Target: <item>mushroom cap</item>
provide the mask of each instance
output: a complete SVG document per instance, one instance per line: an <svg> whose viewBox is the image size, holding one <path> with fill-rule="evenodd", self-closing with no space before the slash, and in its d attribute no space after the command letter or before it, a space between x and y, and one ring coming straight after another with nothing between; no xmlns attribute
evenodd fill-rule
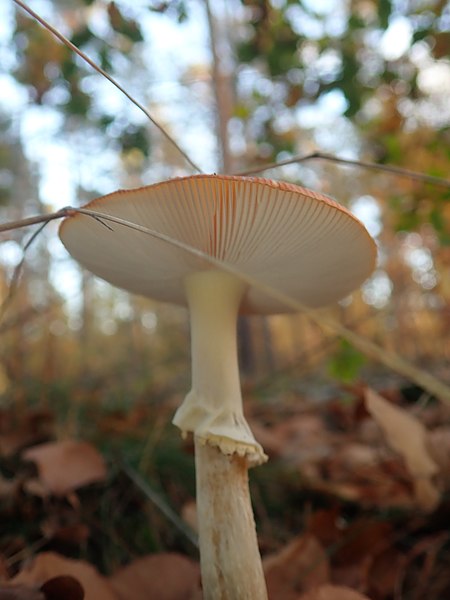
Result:
<svg viewBox="0 0 450 600"><path fill-rule="evenodd" d="M232 266L241 272L310 307L318 307L333 303L361 285L374 269L377 247L362 223L345 208L326 196L292 184L259 178L218 175L194 175L170 180L132 190L121 190L93 200L85 207L103 214L117 217L167 235ZM65 219L58 234L69 253L87 269L112 284L132 292L161 301L187 305L184 283L186 276L196 271L214 268L207 261L169 243L122 225L111 223L112 231L90 216L78 213ZM241 313L275 314L294 310L278 300L270 297L255 286L249 286L241 306Z"/></svg>

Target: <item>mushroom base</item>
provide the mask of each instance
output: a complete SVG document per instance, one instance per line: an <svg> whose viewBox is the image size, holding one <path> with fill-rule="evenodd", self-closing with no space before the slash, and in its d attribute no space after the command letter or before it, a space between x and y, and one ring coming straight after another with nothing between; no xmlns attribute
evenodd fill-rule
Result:
<svg viewBox="0 0 450 600"><path fill-rule="evenodd" d="M248 460L237 455L226 456L217 448L195 437L197 493L197 503L203 596L204 600L267 600L266 586L258 546L248 484Z"/></svg>

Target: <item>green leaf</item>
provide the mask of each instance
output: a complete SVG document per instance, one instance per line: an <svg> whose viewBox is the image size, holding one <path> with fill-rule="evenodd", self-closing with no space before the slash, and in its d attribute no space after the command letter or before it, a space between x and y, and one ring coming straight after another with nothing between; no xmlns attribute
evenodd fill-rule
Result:
<svg viewBox="0 0 450 600"><path fill-rule="evenodd" d="M146 127L141 126L141 127L130 126L124 131L119 140L123 151L126 152L135 149L140 150L145 157L148 157L150 148L148 133Z"/></svg>
<svg viewBox="0 0 450 600"><path fill-rule="evenodd" d="M348 48L343 52L342 59L342 70L340 75L335 82L336 87L342 90L348 103L348 106L345 112L346 117L352 117L360 110L362 102L362 87L358 80L358 76L360 65L356 58L352 48Z"/></svg>
<svg viewBox="0 0 450 600"><path fill-rule="evenodd" d="M74 56L72 53L67 59L62 62L60 67L62 76L64 79L69 81L73 78L77 76L79 70L78 66L74 63Z"/></svg>
<svg viewBox="0 0 450 600"><path fill-rule="evenodd" d="M80 47L84 45L90 41L95 37L91 30L86 26L81 29L73 34L71 41L75 46Z"/></svg>
<svg viewBox="0 0 450 600"><path fill-rule="evenodd" d="M417 229L421 223L421 219L416 210L412 209L408 211L400 214L395 227L396 231L413 231Z"/></svg>
<svg viewBox="0 0 450 600"><path fill-rule="evenodd" d="M424 39L430 35L432 34L432 30L429 28L425 28L423 29L419 29L414 32L412 38L412 42L413 44Z"/></svg>
<svg viewBox="0 0 450 600"><path fill-rule="evenodd" d="M377 4L378 10L378 16L380 25L383 29L387 28L389 24L389 20L392 10L392 4L390 0L378 0Z"/></svg>
<svg viewBox="0 0 450 600"><path fill-rule="evenodd" d="M69 101L65 105L66 110L73 115L86 117L86 116L91 104L91 99L88 95L83 92L76 86L71 86L71 95Z"/></svg>
<svg viewBox="0 0 450 600"><path fill-rule="evenodd" d="M331 360L328 366L329 372L333 377L342 382L347 383L354 381L357 377L361 369L366 362L365 356L355 348L347 341L342 339L340 342L339 348Z"/></svg>
<svg viewBox="0 0 450 600"><path fill-rule="evenodd" d="M233 115L238 118L243 120L248 119L251 114L249 107L242 103L239 103L234 106L233 113Z"/></svg>
<svg viewBox="0 0 450 600"><path fill-rule="evenodd" d="M185 2L182 1L178 3L177 8L177 19L179 23L183 23L187 20L188 16L187 8Z"/></svg>
<svg viewBox="0 0 450 600"><path fill-rule="evenodd" d="M249 63L253 61L257 57L259 53L256 44L252 41L240 44L239 44L237 48L237 55L239 62L244 63Z"/></svg>
<svg viewBox="0 0 450 600"><path fill-rule="evenodd" d="M119 9L115 3L116 2L109 2L107 11L110 23L113 30L125 36L133 42L140 42L144 40L140 29L136 21L132 19L127 19Z"/></svg>
<svg viewBox="0 0 450 600"><path fill-rule="evenodd" d="M110 57L110 48L108 45L104 44L100 50L99 53L100 61L100 65L102 69L108 72L112 71L112 63Z"/></svg>
<svg viewBox="0 0 450 600"><path fill-rule="evenodd" d="M450 232L446 221L442 213L442 209L437 206L430 211L429 218L430 222L433 226L436 232L439 241L442 246L450 246Z"/></svg>
<svg viewBox="0 0 450 600"><path fill-rule="evenodd" d="M449 233L445 231L438 233L438 237L439 243L443 246L450 246L450 233Z"/></svg>
<svg viewBox="0 0 450 600"><path fill-rule="evenodd" d="M443 218L442 213L437 207L434 207L431 211L429 215L429 218L431 223L437 232L442 232L445 228L445 222Z"/></svg>
<svg viewBox="0 0 450 600"><path fill-rule="evenodd" d="M183 23L188 17L188 11L185 0L173 0L159 1L155 0L155 4L152 4L148 7L150 11L161 14L167 14L175 17L178 23Z"/></svg>
<svg viewBox="0 0 450 600"><path fill-rule="evenodd" d="M104 130L112 123L114 122L114 117L109 115L103 115L99 118L98 122L99 126Z"/></svg>
<svg viewBox="0 0 450 600"><path fill-rule="evenodd" d="M403 155L403 151L399 135L396 133L392 134L386 135L383 138L385 152L385 156L383 162L388 163L397 163L401 161Z"/></svg>
<svg viewBox="0 0 450 600"><path fill-rule="evenodd" d="M363 29L367 26L366 25L363 19L362 19L358 16L356 14L352 13L349 17L348 22L348 27L350 31L358 30L359 29Z"/></svg>

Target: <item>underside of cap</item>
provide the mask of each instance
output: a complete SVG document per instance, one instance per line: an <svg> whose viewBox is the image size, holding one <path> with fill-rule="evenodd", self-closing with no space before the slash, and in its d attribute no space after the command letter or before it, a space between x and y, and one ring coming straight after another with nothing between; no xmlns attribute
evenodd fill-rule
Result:
<svg viewBox="0 0 450 600"><path fill-rule="evenodd" d="M348 210L325 196L295 185L264 179L217 175L199 175L176 179L132 190L119 191L92 201L86 207L102 214L117 217L171 237L226 263L243 273L310 307L318 307L337 301L359 286L369 276L375 265L376 247L366 229ZM71 255L94 274L123 289L161 301L186 305L184 279L196 271L212 268L208 262L155 237L111 222L112 231L88 215L77 214L64 220L60 229L61 240ZM249 287L241 307L243 313L271 314L291 311L283 303L266 295L255 287Z"/></svg>

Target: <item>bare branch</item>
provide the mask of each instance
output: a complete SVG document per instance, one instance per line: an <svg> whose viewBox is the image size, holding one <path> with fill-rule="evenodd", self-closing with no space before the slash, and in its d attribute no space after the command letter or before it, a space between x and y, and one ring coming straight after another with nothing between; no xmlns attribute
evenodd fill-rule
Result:
<svg viewBox="0 0 450 600"><path fill-rule="evenodd" d="M246 176L277 168L278 167L304 162L315 159L328 161L349 166L353 166L373 170L383 171L398 176L438 186L450 188L450 181L443 178L428 175L420 173L407 169L390 165L386 165L364 161L346 159L319 152L315 152L308 155L295 157L278 162L271 163L236 173L235 174L241 176Z"/></svg>
<svg viewBox="0 0 450 600"><path fill-rule="evenodd" d="M108 80L138 108L152 123L162 134L177 150L195 171L202 173L202 171L192 160L158 121L156 121L140 102L133 97L110 75L99 66L67 38L55 28L28 6L21 0L12 0L19 6L40 23L43 27L49 31L67 47L78 55L96 71Z"/></svg>

